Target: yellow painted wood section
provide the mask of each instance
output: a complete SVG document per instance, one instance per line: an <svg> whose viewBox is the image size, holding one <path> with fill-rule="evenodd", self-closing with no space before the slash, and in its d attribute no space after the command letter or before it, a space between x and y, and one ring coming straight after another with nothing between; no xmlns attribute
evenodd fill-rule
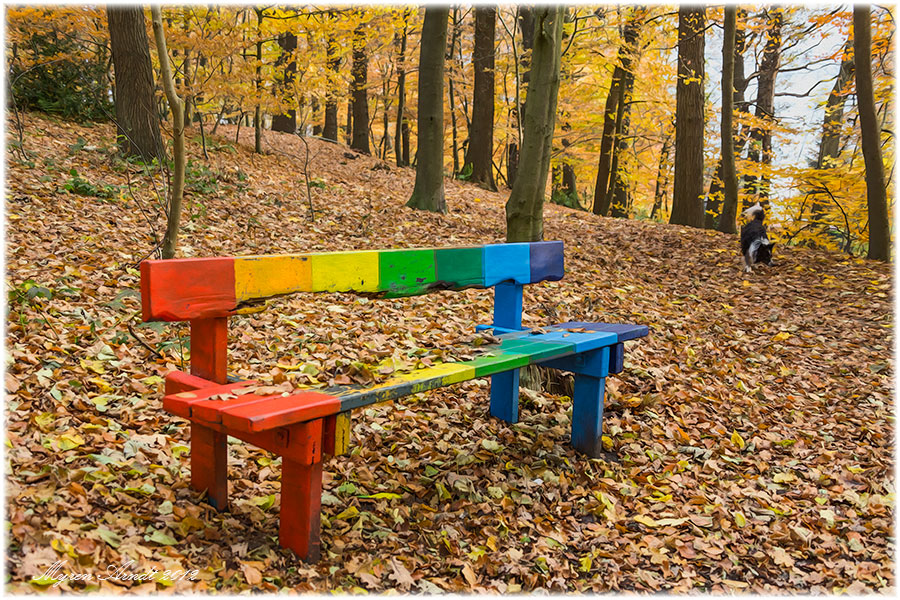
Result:
<svg viewBox="0 0 900 600"><path fill-rule="evenodd" d="M340 456L345 455L349 452L351 429L351 412L347 412L336 414L335 435L335 441L334 456Z"/></svg>
<svg viewBox="0 0 900 600"><path fill-rule="evenodd" d="M319 292L338 292L345 291L368 292L377 292L379 285L379 260L377 251L309 254L312 270L312 291Z"/></svg>
<svg viewBox="0 0 900 600"><path fill-rule="evenodd" d="M311 266L310 255L282 255L280 256L256 256L238 257L234 258L235 284L235 297L239 302L253 299L264 298L295 292L309 292L313 290L311 275Z"/></svg>

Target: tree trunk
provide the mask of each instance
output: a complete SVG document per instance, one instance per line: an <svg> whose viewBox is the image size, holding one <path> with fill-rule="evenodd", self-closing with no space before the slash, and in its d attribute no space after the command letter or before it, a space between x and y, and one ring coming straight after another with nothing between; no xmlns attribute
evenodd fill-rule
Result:
<svg viewBox="0 0 900 600"><path fill-rule="evenodd" d="M869 227L869 236L868 259L890 261L890 227L886 196L881 148L881 137L876 115L872 76L871 27L870 6L857 4L853 8L855 74L863 154L865 165Z"/></svg>
<svg viewBox="0 0 900 600"><path fill-rule="evenodd" d="M405 120L405 84L406 78L405 63L405 59L407 44L407 25L405 21L402 34L395 35L395 43L399 46L397 66L398 74L398 84L397 91L398 101L397 118L395 132L395 143L396 163L398 167L408 166L408 138L407 136L406 154L402 152L403 146L402 131Z"/></svg>
<svg viewBox="0 0 900 600"><path fill-rule="evenodd" d="M643 7L635 7L623 29L623 39L618 51L618 62L614 71L604 111L604 120L598 169L595 185L593 213L600 215L607 215L618 183L624 184L622 174L618 174L617 150L627 148L624 139L623 123L627 126L634 81L633 64L636 51L636 43L647 12ZM621 210L616 216L624 216Z"/></svg>
<svg viewBox="0 0 900 600"><path fill-rule="evenodd" d="M454 176L460 172L458 153L456 106L454 90L454 76L453 57L459 33L458 20L458 15L459 11L458 6L454 6L452 14L452 29L450 45L445 60L447 73L448 89L451 124L451 138L452 160L453 168L452 172Z"/></svg>
<svg viewBox="0 0 900 600"><path fill-rule="evenodd" d="M654 199L654 203L651 211L650 218L655 219L662 209L663 201L667 195L670 165L669 160L671 149L672 136L670 132L664 139L659 158Z"/></svg>
<svg viewBox="0 0 900 600"><path fill-rule="evenodd" d="M324 123L322 133L322 137L329 140L338 142L338 104L336 95L334 90L339 74L341 60L337 53L337 45L333 34L329 34L326 43L326 62L328 74L328 80L326 84L326 94L324 116Z"/></svg>
<svg viewBox="0 0 900 600"><path fill-rule="evenodd" d="M736 32L736 5L726 5L724 13L724 35L722 55L723 59L722 76L722 113L720 130L721 144L721 157L722 171L721 175L724 187L724 209L721 215L719 230L726 233L736 233L735 224L738 199L736 166L735 165L733 116L734 96L734 52Z"/></svg>
<svg viewBox="0 0 900 600"><path fill-rule="evenodd" d="M525 169L518 174L506 206L507 226L506 242L528 242L541 240L543 236L543 225L542 214L551 154L560 76L560 65L565 6L534 7L534 35L529 84L526 96L522 145L520 163Z"/></svg>
<svg viewBox="0 0 900 600"><path fill-rule="evenodd" d="M173 118L174 176L169 190L170 194L167 219L167 227L161 250L162 259L174 258L177 245L184 186L185 164L184 133L184 102L177 94L169 61L160 8L158 5L151 5L152 24L160 65L160 75L165 93L171 109Z"/></svg>
<svg viewBox="0 0 900 600"><path fill-rule="evenodd" d="M767 124L752 128L750 135L750 148L748 152L749 161L758 164L757 170L763 172L759 175L749 174L745 176L744 185L745 194L744 201L744 209L758 202L767 207L770 188L770 181L763 171L772 161L772 136L771 129L774 122L774 103L775 83L780 57L782 40L783 8L773 7L767 11L768 28L763 56L758 68L759 73L755 116Z"/></svg>
<svg viewBox="0 0 900 600"><path fill-rule="evenodd" d="M282 82L280 89L282 97L281 102L286 98L293 98L293 83L297 69L297 65L294 55L298 44L296 35L289 32L278 36L277 41L281 49L281 53L275 66L284 66ZM297 129L296 112L295 108L290 108L286 112L273 116L271 128L274 131L290 133L295 133Z"/></svg>
<svg viewBox="0 0 900 600"><path fill-rule="evenodd" d="M257 63L255 76L256 104L254 118L254 151L260 155L262 152L261 144L263 123L262 122L262 109L261 105L262 97L262 77L261 73L262 55L262 22L265 9L255 8L257 19L257 30L256 57Z"/></svg>
<svg viewBox="0 0 900 600"><path fill-rule="evenodd" d="M353 123L353 106L354 104L352 100L353 92L353 85L351 82L349 93L350 99L347 104L345 135L345 142L349 147L352 141Z"/></svg>
<svg viewBox="0 0 900 600"><path fill-rule="evenodd" d="M367 87L368 57L366 47L366 28L361 24L354 30L353 41L353 59L351 71L353 82L352 104L353 122L351 148L365 154L369 154L369 126Z"/></svg>
<svg viewBox="0 0 900 600"><path fill-rule="evenodd" d="M614 152L613 159L610 169L612 174L606 197L606 203L609 207L610 217L627 218L631 210L632 200L625 171L621 164L621 160L628 147L627 136L630 123L630 113L634 84L634 71L632 65L632 56L627 56L627 64L623 64L623 77L619 92L615 132L616 138L616 143L613 148ZM634 50L633 43L630 49Z"/></svg>
<svg viewBox="0 0 900 600"><path fill-rule="evenodd" d="M154 158L162 159L165 155L155 104L153 76L143 9L137 5L107 6L107 11L112 58L115 72L115 99L117 134L117 141L120 151L127 156L141 156L145 163Z"/></svg>
<svg viewBox="0 0 900 600"><path fill-rule="evenodd" d="M844 108L847 96L847 86L854 80L854 69L853 38L851 33L846 43L838 77L828 98L825 105L822 134L816 165L816 170L824 170L836 168L840 154L841 131L844 120ZM819 201L817 193L811 208L811 221L823 226L826 210L826 204Z"/></svg>
<svg viewBox="0 0 900 600"><path fill-rule="evenodd" d="M746 18L746 10L738 8L736 15L733 80L733 109L745 114L749 112L744 94L748 83L744 75L744 60L743 55L746 45L746 38L743 24ZM717 229L721 222L720 214L723 210L724 186L722 175L722 163L721 156L717 162L715 174L710 183L704 218L704 227L708 229ZM742 127L734 132L733 150L736 158L741 155L746 144L748 133L747 127ZM736 215L737 206L733 209Z"/></svg>
<svg viewBox="0 0 900 600"><path fill-rule="evenodd" d="M416 177L414 189L406 206L423 210L446 213L443 179L443 95L444 61L449 13L449 8L429 4L425 10L420 49L418 95L418 135L416 159Z"/></svg>
<svg viewBox="0 0 900 600"><path fill-rule="evenodd" d="M518 163L520 155L519 144L522 139L523 133L522 126L525 106L521 99L521 88L529 83L530 76L531 53L534 37L534 15L533 8L527 5L520 5L517 9L519 27L522 32L522 44L523 50L517 57L517 67L520 74L516 81L516 105L514 112L518 137L516 142L509 142L507 149L507 180L509 189L513 187L518 171Z"/></svg>
<svg viewBox="0 0 900 600"><path fill-rule="evenodd" d="M474 81L472 121L471 132L465 160L466 165L472 165L471 181L492 192L497 190L493 175L492 155L493 143L494 96L495 37L496 6L476 6L475 11L474 46L473 53Z"/></svg>
<svg viewBox="0 0 900 600"><path fill-rule="evenodd" d="M703 143L704 121L704 51L705 7L683 6L679 8L678 54L678 78L676 92L675 172L672 211L669 223L702 228L704 219L703 200Z"/></svg>

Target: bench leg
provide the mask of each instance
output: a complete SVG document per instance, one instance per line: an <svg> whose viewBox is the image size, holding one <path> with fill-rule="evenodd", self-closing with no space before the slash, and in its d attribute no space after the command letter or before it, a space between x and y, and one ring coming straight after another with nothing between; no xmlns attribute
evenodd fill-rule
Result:
<svg viewBox="0 0 900 600"><path fill-rule="evenodd" d="M519 368L491 376L490 393L490 414L509 423L516 423L518 419L519 375Z"/></svg>
<svg viewBox="0 0 900 600"><path fill-rule="evenodd" d="M605 379L583 374L574 374L574 388L571 441L575 449L586 454L591 457L597 458L601 456L602 448L602 422L604 403Z"/></svg>
<svg viewBox="0 0 900 600"><path fill-rule="evenodd" d="M227 510L228 485L227 480L227 435L196 423L191 422L191 487L197 491L207 490L207 497L209 504L218 510Z"/></svg>
<svg viewBox="0 0 900 600"><path fill-rule="evenodd" d="M290 456L283 455L282 470L279 542L281 546L293 550L300 558L309 563L317 562L320 557L321 502L322 486L322 451L323 433L328 431L322 427L327 425L322 418L314 421L300 423L291 427L289 434L289 444Z"/></svg>

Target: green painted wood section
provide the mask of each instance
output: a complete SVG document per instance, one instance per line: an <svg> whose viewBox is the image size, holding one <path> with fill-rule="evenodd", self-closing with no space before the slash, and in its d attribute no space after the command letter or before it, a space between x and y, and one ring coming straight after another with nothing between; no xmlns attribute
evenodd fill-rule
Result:
<svg viewBox="0 0 900 600"><path fill-rule="evenodd" d="M483 247L473 248L444 248L435 250L436 273L437 281L447 288L459 288L471 286L484 286L483 267Z"/></svg>
<svg viewBox="0 0 900 600"><path fill-rule="evenodd" d="M435 280L435 250L428 249L418 250L417 249L404 250L382 251L378 253L379 267L379 290L386 292L385 297L399 297L426 293L431 285Z"/></svg>

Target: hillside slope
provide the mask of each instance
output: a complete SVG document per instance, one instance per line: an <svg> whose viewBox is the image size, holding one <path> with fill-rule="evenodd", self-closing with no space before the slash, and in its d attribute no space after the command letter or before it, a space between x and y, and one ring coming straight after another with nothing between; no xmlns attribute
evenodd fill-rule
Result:
<svg viewBox="0 0 900 600"><path fill-rule="evenodd" d="M252 446L230 444L231 512L216 514L187 486L189 429L160 408L161 375L180 366L186 325L140 326L136 263L150 253L164 226L149 178L111 154L112 126L84 127L27 114L25 142L30 164L7 152L7 458L8 573L14 590L58 560L68 560L77 572L105 573L106 566L134 559L138 571L166 567L198 569L196 580L177 582L176 590L245 589L448 591L553 591L857 592L893 588L893 328L890 266L804 248L776 247L775 267L742 274L735 236L662 224L605 218L548 204L544 237L566 242L566 278L526 288L525 323L532 326L575 320L642 323L652 333L627 348L625 372L608 380L605 425L609 455L590 461L569 447L570 398L525 391L519 424L511 426L488 417L487 381L471 382L368 409L354 421L353 455L326 461L322 563L307 567L276 545L280 462ZM244 128L237 146L234 127L221 127L204 161L197 140L189 143L192 161L179 253L196 256L479 244L504 240L504 193L488 193L464 182L446 181L447 216L405 209L415 173L316 139L308 141L315 222L308 221L303 140L267 131L265 156L252 154L252 130ZM262 314L231 319L233 373L309 383L345 376L364 380L390 357L402 365L417 348L441 349L490 319L491 292L471 290L380 302L345 295L304 295L280 300ZM90 582L101 589L162 589L162 583ZM85 589L85 582L65 582L63 589Z"/></svg>

